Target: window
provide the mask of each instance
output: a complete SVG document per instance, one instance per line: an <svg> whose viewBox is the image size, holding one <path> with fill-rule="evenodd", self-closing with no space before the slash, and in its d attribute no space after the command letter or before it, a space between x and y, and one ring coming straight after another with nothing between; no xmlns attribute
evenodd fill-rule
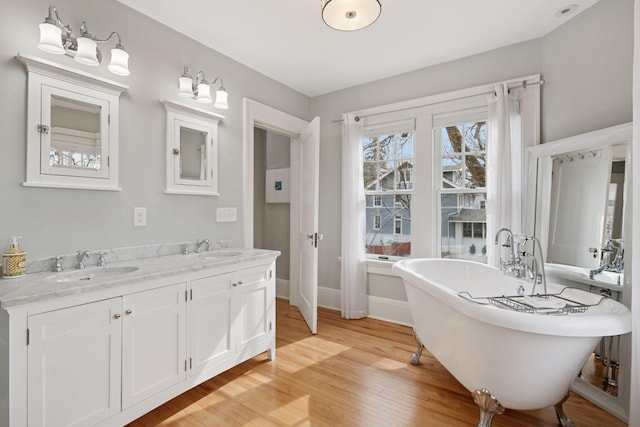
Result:
<svg viewBox="0 0 640 427"><path fill-rule="evenodd" d="M362 130L363 170L366 204L366 253L373 259L378 255L458 258L486 262L487 240L487 185L486 181L489 104L487 95L494 92L494 84L394 104L355 112L361 119ZM539 75L509 81L511 95L520 101L521 137L525 148L537 144L539 136Z"/></svg>
<svg viewBox="0 0 640 427"><path fill-rule="evenodd" d="M484 232L486 225L486 152L487 134L486 111L479 111L474 115L478 118L472 121L473 115L460 118L448 117L449 124L434 129L434 141L438 149L442 180L437 184L441 196L440 219L440 255L445 258L472 259L478 261L486 262L486 245ZM475 250L479 247L485 249L481 251Z"/></svg>
<svg viewBox="0 0 640 427"><path fill-rule="evenodd" d="M366 203L367 208L366 219L365 247L368 254L391 256L408 256L411 252L410 229L410 217L412 184L410 180L413 163L413 143L414 135L413 131L381 132L373 131L373 135L364 137L362 141L363 157L363 168Z"/></svg>
<svg viewBox="0 0 640 427"><path fill-rule="evenodd" d="M396 215L394 221L394 234L398 235L402 234L402 216L398 215Z"/></svg>

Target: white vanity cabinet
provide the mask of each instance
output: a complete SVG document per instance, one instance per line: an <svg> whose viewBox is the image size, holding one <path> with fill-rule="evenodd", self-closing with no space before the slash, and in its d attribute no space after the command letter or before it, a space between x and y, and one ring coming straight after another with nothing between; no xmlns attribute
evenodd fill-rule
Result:
<svg viewBox="0 0 640 427"><path fill-rule="evenodd" d="M142 280L122 286L0 310L0 424L14 427L51 426L122 426L202 382L266 350L270 359L275 358L275 262L270 258L190 271L162 279Z"/></svg>
<svg viewBox="0 0 640 427"><path fill-rule="evenodd" d="M186 304L185 300L186 282L129 295L33 315L28 318L29 337L28 352L28 398L29 426L93 425L185 379L186 341Z"/></svg>
<svg viewBox="0 0 640 427"><path fill-rule="evenodd" d="M186 282L123 296L122 327L122 410L126 409L141 401L184 380L186 376L187 327L186 323L187 311L187 304L185 300Z"/></svg>
<svg viewBox="0 0 640 427"><path fill-rule="evenodd" d="M197 377L211 377L238 363L238 360L245 360L268 348L270 360L276 356L273 350L273 327L275 323L275 305L274 268L257 267L232 273L206 277L191 281L191 344L190 375Z"/></svg>
<svg viewBox="0 0 640 427"><path fill-rule="evenodd" d="M106 300L28 316L28 329L30 333L27 355L28 365L28 426L92 425L120 412L121 333L121 322L115 318L121 311L121 298Z"/></svg>

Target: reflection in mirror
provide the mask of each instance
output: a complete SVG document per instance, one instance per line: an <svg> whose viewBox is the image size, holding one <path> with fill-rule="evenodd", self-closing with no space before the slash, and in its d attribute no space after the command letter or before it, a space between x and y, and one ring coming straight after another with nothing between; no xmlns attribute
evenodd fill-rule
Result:
<svg viewBox="0 0 640 427"><path fill-rule="evenodd" d="M186 127L180 125L180 179L195 180L201 181L205 179L205 174L207 167L206 138L208 133Z"/></svg>
<svg viewBox="0 0 640 427"><path fill-rule="evenodd" d="M579 266L595 270L604 262L609 265L622 248L622 234L624 179L626 144L619 144L614 146L560 154L553 157L551 192L551 205L549 219L548 251L547 262ZM616 241L607 244L612 238Z"/></svg>
<svg viewBox="0 0 640 427"><path fill-rule="evenodd" d="M101 139L100 128L101 106L83 102L56 95L51 95L51 140L49 156L49 166L67 168L101 170Z"/></svg>

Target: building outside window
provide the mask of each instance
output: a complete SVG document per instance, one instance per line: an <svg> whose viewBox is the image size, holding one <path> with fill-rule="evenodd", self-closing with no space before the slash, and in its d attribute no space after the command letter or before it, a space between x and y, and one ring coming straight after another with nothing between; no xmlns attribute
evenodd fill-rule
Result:
<svg viewBox="0 0 640 427"><path fill-rule="evenodd" d="M438 147L442 176L440 184L440 217L441 257L448 258L469 259L486 262L486 154L487 132L486 113L478 113L482 120L466 121L434 129L434 139Z"/></svg>
<svg viewBox="0 0 640 427"><path fill-rule="evenodd" d="M412 183L410 179L413 166L414 135L412 131L377 134L363 138L363 166L366 206L366 253L395 256L408 256L411 252L411 203Z"/></svg>

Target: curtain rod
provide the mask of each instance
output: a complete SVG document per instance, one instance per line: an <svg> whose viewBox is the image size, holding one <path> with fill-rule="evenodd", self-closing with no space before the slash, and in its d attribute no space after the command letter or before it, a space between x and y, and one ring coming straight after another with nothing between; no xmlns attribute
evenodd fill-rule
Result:
<svg viewBox="0 0 640 427"><path fill-rule="evenodd" d="M382 112L377 113L373 113L361 116L355 116L355 121L359 122L361 118L369 117L387 113L391 112L402 111L428 106L433 104L423 104L425 105L420 105L398 109ZM534 85L539 85L541 86L545 84L545 80L542 79L537 82L528 83L524 80L521 84L514 86L509 86L508 90L521 88L525 89L529 86ZM483 95L495 94L495 91L489 91L484 93L471 95L463 97L457 98L455 99L461 99ZM335 119L330 121L333 124L343 122L343 119Z"/></svg>

